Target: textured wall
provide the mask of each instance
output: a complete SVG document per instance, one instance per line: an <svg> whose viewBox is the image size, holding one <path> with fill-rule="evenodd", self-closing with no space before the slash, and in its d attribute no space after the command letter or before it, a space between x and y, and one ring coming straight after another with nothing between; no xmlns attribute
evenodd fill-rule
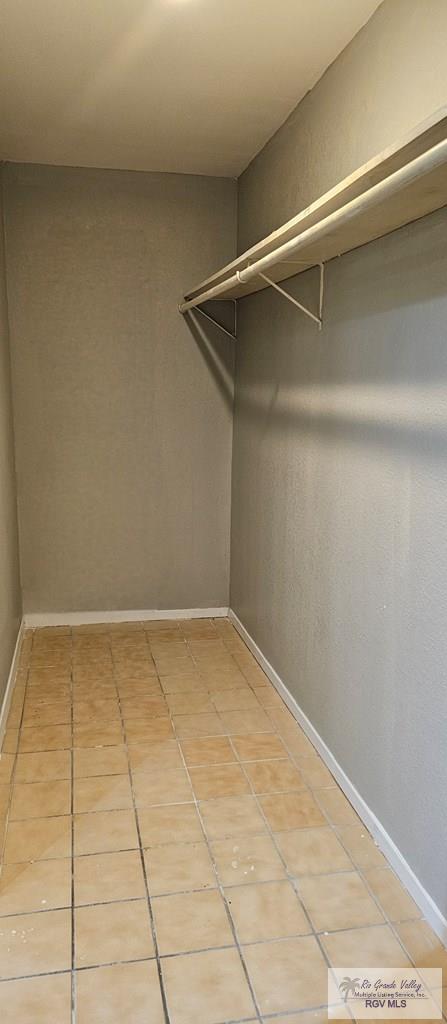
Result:
<svg viewBox="0 0 447 1024"><path fill-rule="evenodd" d="M21 618L21 605L18 548L16 494L14 460L9 341L6 287L6 274L3 229L2 188L3 169L0 165L0 707L6 685Z"/></svg>
<svg viewBox="0 0 447 1024"><path fill-rule="evenodd" d="M274 292L263 292L239 303L233 472L231 604L443 912L447 913L447 763L446 759L447 469L447 214L444 210L326 266L325 324L322 333ZM393 0L383 6L242 178L240 197L241 240L244 246L285 218L446 100L447 66L438 60L447 22L447 5L431 1ZM319 294L315 271L287 283L297 296L316 306Z"/></svg>
<svg viewBox="0 0 447 1024"><path fill-rule="evenodd" d="M225 605L228 601L231 442L232 438L232 354L227 340L205 328L194 334L178 313L177 305L183 290L235 255L235 183L228 180L172 175L7 165L5 191L21 548L24 607L27 612L207 606Z"/></svg>
<svg viewBox="0 0 447 1024"><path fill-rule="evenodd" d="M447 101L447 68L445 56L445 42L447 35L447 3L443 0L385 0L372 18L337 59L239 179L239 251L242 251L295 214L361 165L381 151Z"/></svg>

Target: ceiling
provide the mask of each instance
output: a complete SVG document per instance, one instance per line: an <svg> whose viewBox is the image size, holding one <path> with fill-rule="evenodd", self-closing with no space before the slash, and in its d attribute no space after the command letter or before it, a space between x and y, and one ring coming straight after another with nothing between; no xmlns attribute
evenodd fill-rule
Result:
<svg viewBox="0 0 447 1024"><path fill-rule="evenodd" d="M38 0L1 0L0 23L0 160L237 176L380 4L378 0Z"/></svg>

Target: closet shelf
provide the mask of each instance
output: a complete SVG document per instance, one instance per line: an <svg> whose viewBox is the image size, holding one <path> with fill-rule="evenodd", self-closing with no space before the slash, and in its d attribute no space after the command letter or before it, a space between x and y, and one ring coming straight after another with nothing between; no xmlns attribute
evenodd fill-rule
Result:
<svg viewBox="0 0 447 1024"><path fill-rule="evenodd" d="M404 138L361 167L293 218L186 294L178 307L182 315L210 300L235 300L270 286L329 260L387 234L447 204L447 105L417 127ZM318 321L321 317L321 295L319 317L307 310L302 310Z"/></svg>

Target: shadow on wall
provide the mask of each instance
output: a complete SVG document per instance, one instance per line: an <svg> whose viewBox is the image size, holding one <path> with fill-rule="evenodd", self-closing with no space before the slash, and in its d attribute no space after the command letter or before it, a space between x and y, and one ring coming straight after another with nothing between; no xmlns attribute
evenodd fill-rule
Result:
<svg viewBox="0 0 447 1024"><path fill-rule="evenodd" d="M200 313L193 310L187 313L184 318L202 356L215 381L219 391L229 409L233 409L234 397L234 342L216 326L208 320L202 319ZM217 317L216 312L210 310L210 315Z"/></svg>
<svg viewBox="0 0 447 1024"><path fill-rule="evenodd" d="M417 450L428 459L446 458L447 446L447 249L446 240L447 208L406 228L326 265L323 328L321 332L282 298L269 290L241 301L239 315L238 363L243 386L237 398L239 415L254 427L258 441L271 432L296 432L324 436L330 442ZM313 270L285 282L289 292L313 308L318 294L317 273Z"/></svg>

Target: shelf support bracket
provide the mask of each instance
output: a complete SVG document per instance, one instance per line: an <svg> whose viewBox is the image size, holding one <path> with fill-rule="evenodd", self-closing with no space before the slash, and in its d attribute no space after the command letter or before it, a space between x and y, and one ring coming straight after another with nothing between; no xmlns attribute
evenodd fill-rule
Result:
<svg viewBox="0 0 447 1024"><path fill-rule="evenodd" d="M280 294L294 305L307 316L317 323L321 331L324 294L324 264L319 264L320 273L319 296L319 312L318 316L296 299L276 282L260 271L259 270L258 275Z"/></svg>
<svg viewBox="0 0 447 1024"><path fill-rule="evenodd" d="M233 340L237 340L237 307L236 300L226 300L228 301L232 301L233 305L233 320L234 326L232 331L227 328L198 305L193 307L194 311L199 313L220 330ZM192 310L188 311L192 313Z"/></svg>

